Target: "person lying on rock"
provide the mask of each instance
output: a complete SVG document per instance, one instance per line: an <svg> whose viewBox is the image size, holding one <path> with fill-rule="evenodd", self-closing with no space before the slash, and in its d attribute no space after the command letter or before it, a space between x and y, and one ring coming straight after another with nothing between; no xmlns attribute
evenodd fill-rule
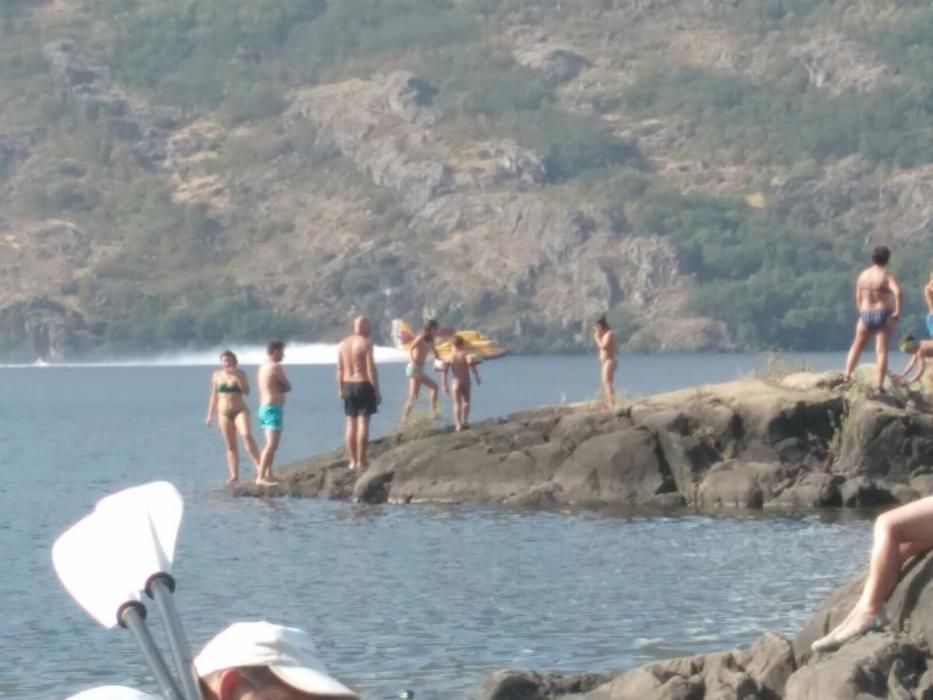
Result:
<svg viewBox="0 0 933 700"><path fill-rule="evenodd" d="M891 379L897 382L902 382L909 385L920 380L926 371L926 358L933 358L933 340L919 341L912 335L908 335L901 339L899 346L902 352L909 353L911 357L901 374L892 374ZM910 373L916 366L916 375L908 379Z"/></svg>
<svg viewBox="0 0 933 700"><path fill-rule="evenodd" d="M879 630L888 624L884 609L885 602L896 586L903 563L912 556L925 552L933 548L933 495L894 509L880 515L874 523L873 544L869 568L869 574L858 602L842 623L825 636L812 643L811 648L814 652L831 651L869 632Z"/></svg>

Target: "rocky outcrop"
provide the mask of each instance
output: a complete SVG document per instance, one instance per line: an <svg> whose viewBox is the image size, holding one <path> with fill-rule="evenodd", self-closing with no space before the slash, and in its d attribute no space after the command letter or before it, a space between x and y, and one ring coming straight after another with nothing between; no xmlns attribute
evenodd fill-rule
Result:
<svg viewBox="0 0 933 700"><path fill-rule="evenodd" d="M60 91L81 103L85 117L92 121L101 120L106 122L110 131L131 144L134 153L143 165L149 167L161 164L166 159L166 140L172 131L181 121L181 111L161 106L157 107L133 97L113 84L108 67L94 60L80 49L73 41L58 41L45 45L44 52Z"/></svg>
<svg viewBox="0 0 933 700"><path fill-rule="evenodd" d="M612 412L596 411L584 406L542 408L478 424L468 431L430 430L400 433L373 443L370 469L355 482L340 450L291 466L279 493L377 502L474 501L524 505L571 504L585 506L689 507L704 510L834 506L863 507L908 501L929 493L933 480L933 418L896 400L883 403L865 398L855 387L843 392L837 374L793 374L778 382L751 379L684 390L641 400Z"/></svg>
<svg viewBox="0 0 933 700"><path fill-rule="evenodd" d="M546 674L520 669L496 671L484 681L476 700L862 700L876 699L925 700L933 696L933 579L933 553L909 561L885 609L892 623L885 632L869 634L831 653L812 654L810 644L840 622L858 599L864 576L841 587L793 639L767 632L749 648L664 661L615 674Z"/></svg>
<svg viewBox="0 0 933 700"><path fill-rule="evenodd" d="M296 91L286 123L312 122L323 140L330 140L377 185L393 190L410 219L410 228L433 242L429 253L414 247L411 268L432 270L429 278L414 281L406 296L421 297L425 305L444 298L445 307L436 311L459 317L481 308L484 325L503 341L521 343L522 323L516 324L516 299L531 300L531 324L561 328L571 337L580 330L580 319L621 306L650 324L653 317L691 318L682 301L695 282L681 272L677 247L655 235L626 235L614 216L581 203L552 198L541 186L554 179L545 157L510 140L470 142L435 127L441 115L433 102L437 89L411 72L397 72ZM587 63L568 50L536 45L521 55L524 62L560 80L568 79ZM729 346L725 325L706 320L709 328L691 335L689 345L679 345L669 339L671 328L661 323L652 329L655 346L695 348L698 339L712 347ZM659 313L653 302L664 296L668 313Z"/></svg>
<svg viewBox="0 0 933 700"><path fill-rule="evenodd" d="M0 309L0 347L8 348L8 355L11 359L31 362L35 360L58 361L87 354L101 343L100 334L90 327L85 318L78 312L50 299L40 297L26 301L12 303Z"/></svg>

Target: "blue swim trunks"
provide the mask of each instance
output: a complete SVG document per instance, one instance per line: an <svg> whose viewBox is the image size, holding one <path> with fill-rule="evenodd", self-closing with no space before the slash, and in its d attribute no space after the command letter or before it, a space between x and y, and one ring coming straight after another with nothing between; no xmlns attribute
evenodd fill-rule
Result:
<svg viewBox="0 0 933 700"><path fill-rule="evenodd" d="M277 432L281 431L283 427L283 408L278 405L267 404L260 406L258 413L258 417L261 427L265 430L269 430Z"/></svg>
<svg viewBox="0 0 933 700"><path fill-rule="evenodd" d="M890 317L893 313L893 309L883 308L875 309L861 311L859 314L861 322L868 331L873 332L879 331L886 326Z"/></svg>
<svg viewBox="0 0 933 700"><path fill-rule="evenodd" d="M933 313L927 315L926 320L926 325L929 337L933 338Z"/></svg>

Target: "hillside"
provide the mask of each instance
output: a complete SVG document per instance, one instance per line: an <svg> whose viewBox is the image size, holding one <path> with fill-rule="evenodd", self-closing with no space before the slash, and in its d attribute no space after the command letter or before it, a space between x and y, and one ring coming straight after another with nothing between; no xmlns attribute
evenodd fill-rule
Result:
<svg viewBox="0 0 933 700"><path fill-rule="evenodd" d="M9 359L62 358L283 337L335 339L355 312L371 315L384 342L390 318L436 316L448 323L480 327L520 350L574 350L588 342L587 318L606 309L628 348L646 350L759 348L834 349L846 346L853 326L852 281L870 246L887 242L911 299L903 330L921 330L919 289L933 261L933 8L920 1L715 0L8 0L0 8L0 354Z"/></svg>

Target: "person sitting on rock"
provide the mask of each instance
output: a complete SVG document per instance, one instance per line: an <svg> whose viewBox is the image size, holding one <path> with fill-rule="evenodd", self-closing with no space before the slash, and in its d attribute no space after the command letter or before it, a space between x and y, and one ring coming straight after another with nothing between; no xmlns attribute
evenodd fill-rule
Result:
<svg viewBox="0 0 933 700"><path fill-rule="evenodd" d="M875 394L884 394L884 381L887 373L888 347L890 338L901 312L902 304L902 290L896 278L887 268L890 257L890 250L885 246L879 246L874 249L872 256L872 265L861 272L856 281L856 305L859 315L852 344L847 357L844 376L847 381L851 378L863 349L872 336L876 337L877 370Z"/></svg>
<svg viewBox="0 0 933 700"><path fill-rule="evenodd" d="M873 542L868 576L858 602L843 621L828 634L812 643L811 648L814 652L832 651L869 632L883 629L888 624L883 605L896 586L902 565L911 557L933 549L933 495L894 509L880 515L874 523Z"/></svg>
<svg viewBox="0 0 933 700"><path fill-rule="evenodd" d="M899 346L902 352L908 353L912 356L901 373L891 375L892 380L904 383L908 385L919 381L925 373L927 358L933 358L933 340L919 341L912 335L908 335L901 339ZM915 376L908 378L911 370L917 367Z"/></svg>

